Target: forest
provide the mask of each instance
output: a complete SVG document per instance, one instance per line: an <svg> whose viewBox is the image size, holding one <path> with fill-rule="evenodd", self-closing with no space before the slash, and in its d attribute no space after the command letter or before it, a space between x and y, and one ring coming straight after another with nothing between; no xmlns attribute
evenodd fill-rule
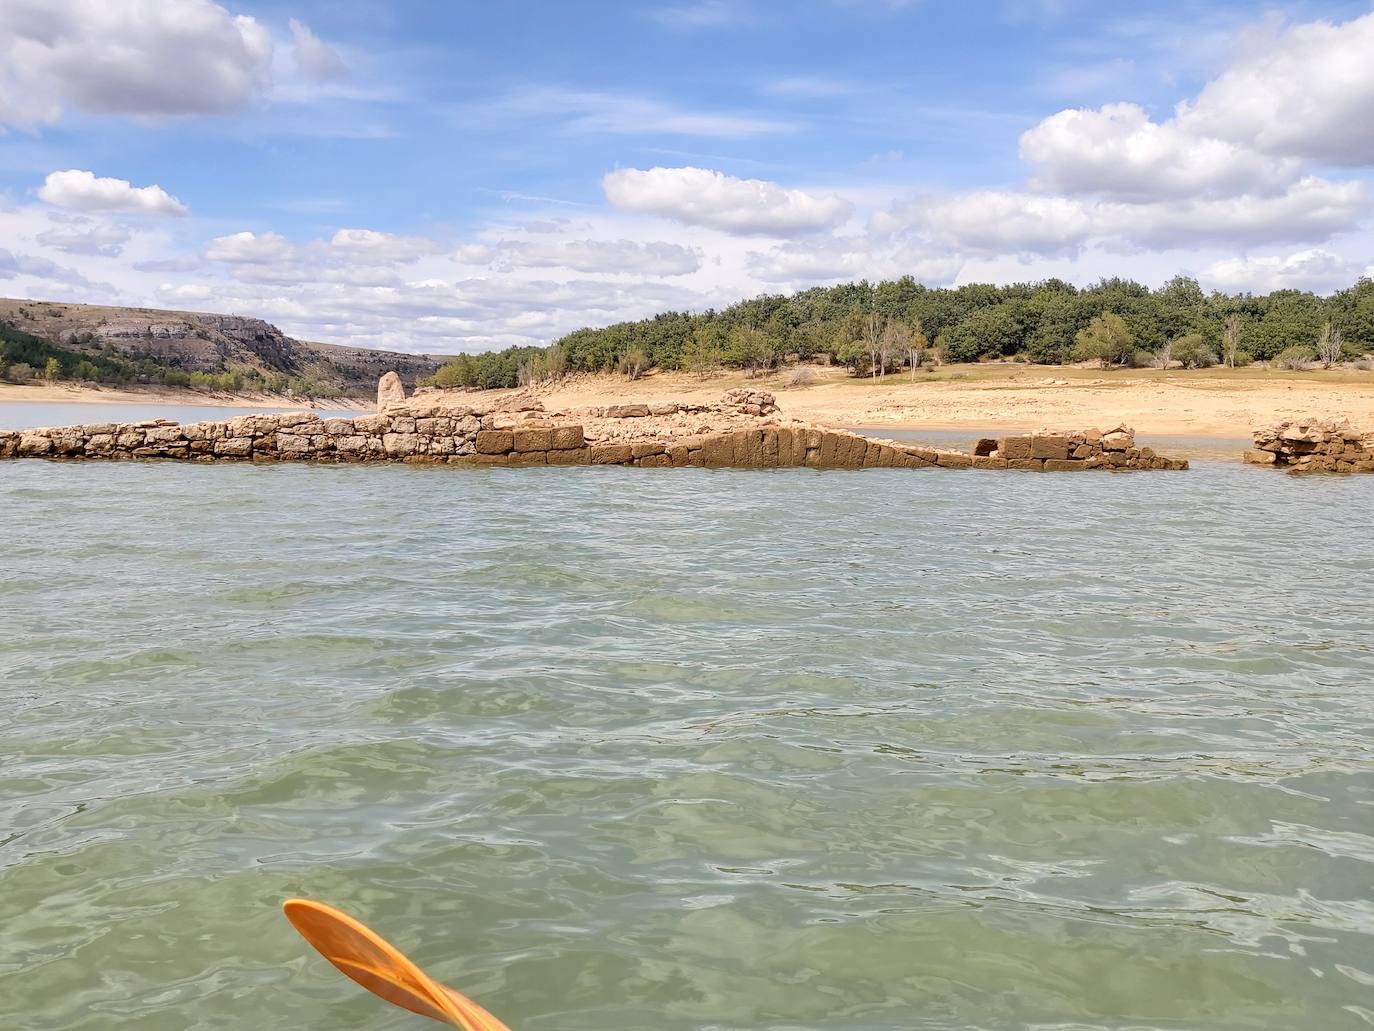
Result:
<svg viewBox="0 0 1374 1031"><path fill-rule="evenodd" d="M1293 369L1360 359L1374 350L1374 282L1367 278L1327 297L1300 290L1279 290L1266 295L1205 293L1195 279L1178 275L1157 289L1115 277L1081 289L1060 279L1003 286L973 284L952 288L927 288L909 277L872 284L866 281L744 300L718 311L662 313L651 318L573 331L546 347L521 347L456 357L431 377L435 385L490 388L515 386L579 372L621 371L633 378L651 368L705 372L718 368L768 370L791 362L825 360L846 365L858 376L930 364L1012 359L1050 365L1096 360L1109 367L1244 365L1258 360Z"/></svg>

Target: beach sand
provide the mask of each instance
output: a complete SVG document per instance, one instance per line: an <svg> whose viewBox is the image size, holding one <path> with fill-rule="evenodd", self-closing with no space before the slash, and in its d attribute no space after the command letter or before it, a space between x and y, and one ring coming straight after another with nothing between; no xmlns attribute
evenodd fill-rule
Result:
<svg viewBox="0 0 1374 1031"><path fill-rule="evenodd" d="M637 401L673 400L714 401L728 388L747 385L773 391L784 414L823 425L932 429L1011 431L1043 428L1110 428L1122 422L1143 434L1219 438L1248 438L1255 427L1294 417L1345 418L1356 424L1374 426L1374 373L1342 370L1295 372L1262 369L1212 370L1106 370L1000 364L946 367L911 379L909 374L891 375L877 383L849 376L844 370L816 368L812 385L790 386L791 372L751 380L737 374L704 379L684 373L656 373L635 382L612 376L589 377L534 389L549 410Z"/></svg>
<svg viewBox="0 0 1374 1031"><path fill-rule="evenodd" d="M560 383L498 393L534 394L551 410L642 401L714 402L728 389L745 386L773 391L783 414L827 426L1003 432L1043 428L1109 428L1123 422L1145 435L1247 439L1254 428L1290 418L1348 419L1356 425L1374 427L1374 372L1351 370L1292 372L1256 368L1196 370L1110 370L1004 364L944 367L930 372L891 375L875 383L837 368L808 367L812 383L796 386L793 370L757 378L731 373L702 377L685 373L655 372L633 382L616 375L580 376ZM99 388L69 384L0 385L0 402L130 403L305 408L310 404L273 395L214 393L166 388ZM333 400L316 403L316 407L370 409L367 402Z"/></svg>

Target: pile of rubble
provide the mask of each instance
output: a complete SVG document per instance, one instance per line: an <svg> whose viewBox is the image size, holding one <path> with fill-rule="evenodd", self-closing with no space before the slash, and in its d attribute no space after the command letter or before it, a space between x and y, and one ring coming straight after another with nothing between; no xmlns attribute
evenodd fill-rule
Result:
<svg viewBox="0 0 1374 1031"><path fill-rule="evenodd" d="M1244 461L1250 464L1280 467L1296 473L1319 472L1374 472L1374 431L1358 431L1346 421L1310 420L1289 421L1255 430L1253 434L1254 448L1245 452Z"/></svg>

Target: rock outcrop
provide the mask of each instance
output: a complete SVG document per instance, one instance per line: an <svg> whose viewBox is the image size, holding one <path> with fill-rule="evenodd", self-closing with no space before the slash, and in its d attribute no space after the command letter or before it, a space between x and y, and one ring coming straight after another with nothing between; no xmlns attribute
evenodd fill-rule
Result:
<svg viewBox="0 0 1374 1031"><path fill-rule="evenodd" d="M771 395L751 391L749 399L729 396L716 406L624 405L573 413L549 413L537 402L515 399L497 403L463 404L472 395L422 396L389 404L375 415L352 418L322 418L311 412L244 416L224 421L179 425L166 420L0 432L0 458L98 459L119 460L167 458L202 462L232 461L403 462L415 464L484 465L616 465L655 467L860 469L867 468L1032 469L1042 471L1187 468L1187 461L1161 458L1147 448L1136 450L1129 431L1029 435L981 442L974 454L922 447L804 424L779 416Z"/></svg>
<svg viewBox="0 0 1374 1031"><path fill-rule="evenodd" d="M1335 472L1339 473L1374 472L1374 431L1361 431L1342 421L1320 420L1294 420L1255 430L1253 434L1254 448L1245 452L1244 461L1249 464L1275 466L1296 473Z"/></svg>

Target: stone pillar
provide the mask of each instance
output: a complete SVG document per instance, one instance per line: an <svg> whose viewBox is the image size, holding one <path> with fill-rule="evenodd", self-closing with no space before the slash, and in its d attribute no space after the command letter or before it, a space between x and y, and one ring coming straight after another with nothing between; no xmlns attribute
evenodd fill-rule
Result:
<svg viewBox="0 0 1374 1031"><path fill-rule="evenodd" d="M397 373L393 371L385 373L379 380L377 395L377 410L381 413L388 405L403 403L406 399L405 389Z"/></svg>

